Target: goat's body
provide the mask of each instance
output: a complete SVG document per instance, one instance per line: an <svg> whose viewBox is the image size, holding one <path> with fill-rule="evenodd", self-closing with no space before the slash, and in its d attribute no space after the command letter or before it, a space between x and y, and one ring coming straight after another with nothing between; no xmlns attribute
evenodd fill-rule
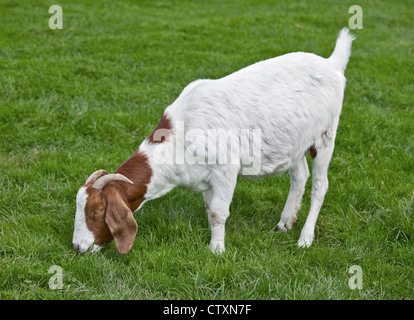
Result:
<svg viewBox="0 0 414 320"><path fill-rule="evenodd" d="M152 144L145 140L139 150L144 152L153 160L152 154L156 148L166 149L171 161L166 161L160 171L161 177L151 180L155 188L149 188L146 199L150 199L159 197L177 185L185 186L195 191L203 191L209 188L215 171L222 171L224 166L231 166L239 175L251 178L275 175L290 169L297 164L310 149L320 150L334 139L342 106L345 78L342 72L329 60L310 53L297 52L288 54L256 63L220 79L214 80L198 80L191 83L186 87L174 103L165 109L164 114L173 124L182 123L184 135L191 131L196 132L190 145L199 152L204 149L204 156L195 163L176 164L175 157L177 151L174 147L175 139L169 139L161 144ZM216 138L208 135L209 130L235 131L239 139L241 130L260 130L260 152L255 153L248 149L239 149L239 161L223 164L209 162L207 156L209 152L208 146L217 144ZM244 174L242 168L251 166L241 160L247 157L261 166L254 174ZM184 144L184 154L186 149L188 144Z"/></svg>

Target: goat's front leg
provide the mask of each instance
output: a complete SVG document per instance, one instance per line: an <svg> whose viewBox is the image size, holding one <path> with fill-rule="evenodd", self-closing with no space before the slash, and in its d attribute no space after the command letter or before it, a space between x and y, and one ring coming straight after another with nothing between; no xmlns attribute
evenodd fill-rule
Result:
<svg viewBox="0 0 414 320"><path fill-rule="evenodd" d="M205 203L211 234L211 239L209 249L215 253L222 254L225 250L225 223L230 213L229 210L233 195L237 179L237 174L233 177L229 177L229 179L220 179L213 183L212 184L211 188L203 192L203 196Z"/></svg>

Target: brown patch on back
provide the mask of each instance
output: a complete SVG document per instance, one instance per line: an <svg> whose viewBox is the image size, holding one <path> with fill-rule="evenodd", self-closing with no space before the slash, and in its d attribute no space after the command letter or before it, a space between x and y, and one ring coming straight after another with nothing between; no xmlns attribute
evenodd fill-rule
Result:
<svg viewBox="0 0 414 320"><path fill-rule="evenodd" d="M155 128L147 138L148 141L152 143L161 143L165 141L166 137L171 134L172 124L169 118L163 112L163 114L159 122Z"/></svg>
<svg viewBox="0 0 414 320"><path fill-rule="evenodd" d="M314 144L311 146L310 146L308 150L311 156L312 160L316 158L317 154L317 150Z"/></svg>

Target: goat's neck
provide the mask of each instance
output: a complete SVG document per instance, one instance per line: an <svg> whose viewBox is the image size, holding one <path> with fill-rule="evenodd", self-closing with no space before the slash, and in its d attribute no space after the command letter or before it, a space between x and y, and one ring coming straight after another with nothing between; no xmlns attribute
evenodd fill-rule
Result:
<svg viewBox="0 0 414 320"><path fill-rule="evenodd" d="M145 154L137 150L134 155L124 162L115 172L123 175L130 179L134 184L124 182L118 184L121 192L126 203L132 211L137 210L146 199L147 187L151 180L153 173L152 169L149 163L148 158Z"/></svg>
<svg viewBox="0 0 414 320"><path fill-rule="evenodd" d="M170 191L179 184L180 177L179 166L174 163L171 145L173 141L163 141L165 142L143 146L142 152L146 154L151 170L151 178L149 184L148 182L145 198L147 200L157 199ZM160 154L167 154L166 158L160 159Z"/></svg>

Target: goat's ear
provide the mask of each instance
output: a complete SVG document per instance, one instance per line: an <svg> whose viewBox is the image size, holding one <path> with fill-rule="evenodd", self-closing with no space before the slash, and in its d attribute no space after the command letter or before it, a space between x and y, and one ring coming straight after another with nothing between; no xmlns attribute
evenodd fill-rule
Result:
<svg viewBox="0 0 414 320"><path fill-rule="evenodd" d="M105 221L115 241L116 246L120 254L125 254L131 250L138 227L131 210L127 206L123 200L121 196L117 190L112 189L108 191L106 196L107 200L107 208L105 217Z"/></svg>

